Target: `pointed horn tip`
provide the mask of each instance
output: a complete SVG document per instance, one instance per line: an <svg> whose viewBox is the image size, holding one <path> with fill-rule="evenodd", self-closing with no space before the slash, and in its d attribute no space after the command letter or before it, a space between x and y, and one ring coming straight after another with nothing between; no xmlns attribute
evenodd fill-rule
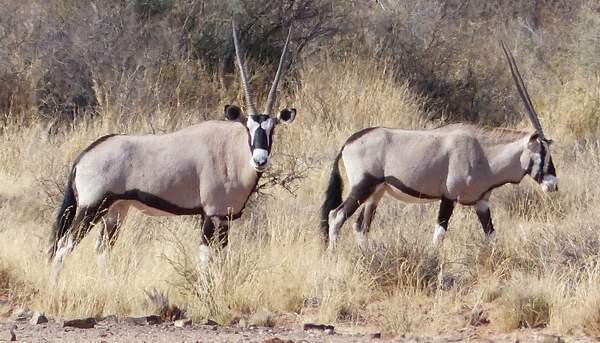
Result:
<svg viewBox="0 0 600 343"><path fill-rule="evenodd" d="M268 95L267 100L265 107L265 113L271 115L273 111L272 107L273 107L275 101L277 89L279 82L283 72L285 61L288 51L288 47L292 31L292 25L290 25L284 46L282 50L282 54L281 54L277 71L270 90Z"/></svg>

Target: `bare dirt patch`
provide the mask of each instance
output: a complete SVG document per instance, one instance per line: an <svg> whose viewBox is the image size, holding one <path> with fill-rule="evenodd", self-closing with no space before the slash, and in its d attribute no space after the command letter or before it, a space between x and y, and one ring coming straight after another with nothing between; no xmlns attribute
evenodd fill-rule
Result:
<svg viewBox="0 0 600 343"><path fill-rule="evenodd" d="M22 322L7 320L0 322L0 341L9 341L11 328L16 336L17 341L36 342L58 341L67 342L93 341L98 342L267 342L272 343L295 342L369 342L374 341L389 342L460 342L464 341L475 342L586 342L598 340L578 333L568 337L561 337L544 330L521 330L509 333L498 333L487 327L468 327L449 334L433 335L388 335L370 331L369 327L351 326L336 327L333 332L317 330L304 330L302 326L280 327L269 328L252 326L243 328L234 325L222 326L195 324L181 328L175 326L172 322L153 325L135 325L131 321L110 319L98 322L93 329L81 329L69 327L63 327L61 323L51 320L47 323L34 325L26 321Z"/></svg>

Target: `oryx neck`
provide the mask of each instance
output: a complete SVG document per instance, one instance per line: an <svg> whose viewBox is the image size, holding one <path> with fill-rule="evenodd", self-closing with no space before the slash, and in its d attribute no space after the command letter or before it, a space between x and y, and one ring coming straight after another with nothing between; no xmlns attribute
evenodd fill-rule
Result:
<svg viewBox="0 0 600 343"><path fill-rule="evenodd" d="M491 144L484 148L488 159L491 173L495 177L497 182L518 182L527 174L527 166L522 159L527 146L526 140L529 137L525 135L513 141L501 144L499 143Z"/></svg>

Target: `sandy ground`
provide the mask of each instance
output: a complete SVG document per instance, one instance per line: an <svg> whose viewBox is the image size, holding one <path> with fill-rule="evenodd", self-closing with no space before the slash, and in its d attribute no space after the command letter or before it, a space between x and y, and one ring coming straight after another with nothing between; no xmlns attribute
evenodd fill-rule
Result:
<svg viewBox="0 0 600 343"><path fill-rule="evenodd" d="M332 333L326 333L318 330L306 331L301 327L286 328L282 327L272 328L254 327L242 328L234 326L216 326L195 324L184 328L175 327L172 323L140 326L120 320L111 319L98 322L94 328L86 329L63 327L61 323L50 321L49 323L34 325L26 321L4 320L0 322L0 342L9 341L11 337L10 331L13 330L17 341L26 342L144 342L267 342L271 343L286 342L368 342L372 341L391 342L536 342L544 343L559 342L598 342L600 339L578 335L563 337L551 335L539 330L524 330L506 334L490 332L484 327L469 327L451 334L432 337L413 335L385 336L379 337L376 332L366 333L365 328L355 327L339 327Z"/></svg>

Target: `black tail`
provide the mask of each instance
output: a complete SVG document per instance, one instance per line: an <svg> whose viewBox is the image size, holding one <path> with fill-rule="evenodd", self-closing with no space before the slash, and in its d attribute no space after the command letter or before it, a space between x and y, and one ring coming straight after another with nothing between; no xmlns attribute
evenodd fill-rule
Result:
<svg viewBox="0 0 600 343"><path fill-rule="evenodd" d="M65 188L63 200L58 212L50 240L50 247L48 253L48 258L50 262L56 253L59 240L63 237L70 228L74 219L76 213L77 203L75 193L73 187L73 182L75 175L75 168L74 165L67 181L67 184Z"/></svg>
<svg viewBox="0 0 600 343"><path fill-rule="evenodd" d="M326 242L328 242L329 234L329 225L328 220L330 211L338 207L342 203L343 181L340 174L339 167L339 160L340 160L342 151L340 150L334 161L325 195L325 199L321 207L321 219L320 228Z"/></svg>

